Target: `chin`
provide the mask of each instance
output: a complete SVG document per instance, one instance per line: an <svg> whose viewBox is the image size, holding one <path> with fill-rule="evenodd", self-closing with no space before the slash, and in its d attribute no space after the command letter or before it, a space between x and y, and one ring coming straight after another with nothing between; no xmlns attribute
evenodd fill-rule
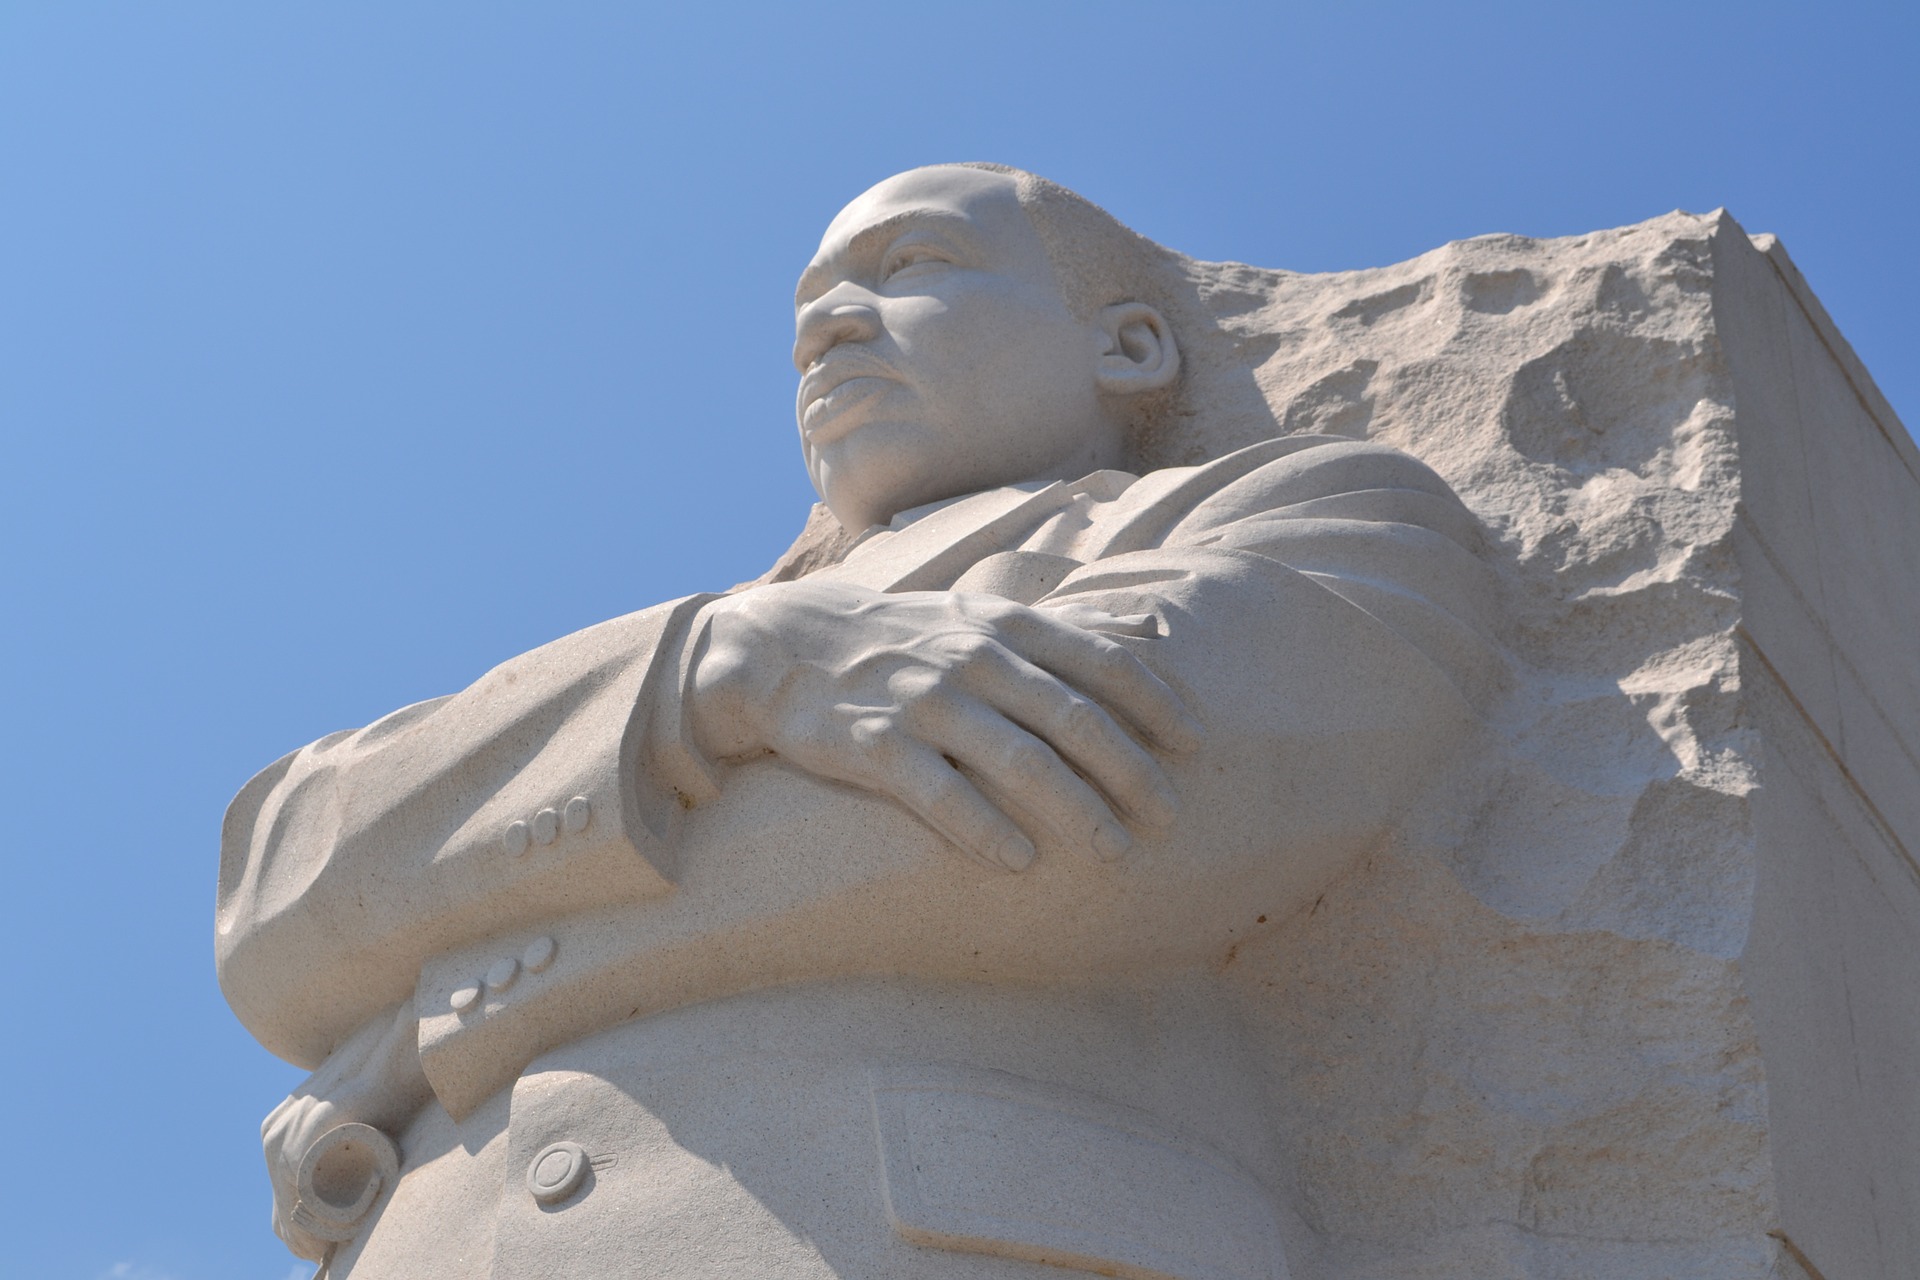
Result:
<svg viewBox="0 0 1920 1280"><path fill-rule="evenodd" d="M808 450L809 471L821 496L843 526L856 530L887 522L900 511L970 491L963 460L946 457L925 424L895 421L867 423L816 450Z"/></svg>

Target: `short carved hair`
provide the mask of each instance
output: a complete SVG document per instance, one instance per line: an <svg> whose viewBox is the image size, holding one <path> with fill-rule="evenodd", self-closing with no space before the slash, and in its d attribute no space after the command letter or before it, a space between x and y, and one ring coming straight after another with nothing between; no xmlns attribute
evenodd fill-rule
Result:
<svg viewBox="0 0 1920 1280"><path fill-rule="evenodd" d="M1005 174L1015 181L1017 198L1036 229L1066 301L1078 319L1089 319L1103 307L1118 302L1142 301L1167 312L1169 285L1179 278L1178 258L1171 251L1132 230L1099 205L1042 176L1010 166L988 162L962 162L953 166Z"/></svg>
<svg viewBox="0 0 1920 1280"><path fill-rule="evenodd" d="M1064 299L1077 319L1089 320L1104 307L1119 302L1143 302L1156 308L1164 316L1183 352L1182 376L1166 389L1129 398L1127 409L1135 455L1146 453L1150 440L1181 410L1190 346L1197 338L1196 310L1182 257L1128 227L1103 208L1060 184L1028 171L992 162L958 162L952 166L1005 174L1015 181L1017 198L1037 232Z"/></svg>

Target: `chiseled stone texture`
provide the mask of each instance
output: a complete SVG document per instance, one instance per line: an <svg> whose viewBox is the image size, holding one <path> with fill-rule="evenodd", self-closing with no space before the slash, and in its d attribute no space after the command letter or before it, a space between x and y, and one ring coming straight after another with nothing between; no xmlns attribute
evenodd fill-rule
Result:
<svg viewBox="0 0 1920 1280"><path fill-rule="evenodd" d="M1757 1277L1796 1273L1803 1258L1832 1280L1920 1276L1920 889L1911 852L1920 838L1920 591L1920 464L1911 441L1778 245L1721 215L1677 215L1569 240L1477 237L1388 268L1313 277L1219 267L1210 300L1257 368L1260 386L1285 430L1351 435L1404 448L1442 473L1491 532L1518 684L1496 717L1506 747L1487 755L1477 804L1438 807L1295 920L1267 919L1220 959L1266 1038L1274 1115L1307 1231L1288 1243L1296 1277ZM1209 456L1241 442L1208 438L1183 447Z"/></svg>
<svg viewBox="0 0 1920 1280"><path fill-rule="evenodd" d="M1288 1264L1300 1280L1627 1277L1920 1277L1920 868L1920 452L1779 244L1722 214L1679 214L1570 239L1479 236L1385 268L1307 276L1225 263L1190 264L1233 347L1209 358L1254 367L1262 405L1213 404L1161 447L1160 465L1195 464L1279 431L1348 436L1399 447L1437 469L1489 529L1516 681L1497 718L1473 804L1440 803L1298 917L1259 912L1218 962L1266 1043L1270 1102L1300 1229L1288 1237Z"/></svg>
<svg viewBox="0 0 1920 1280"><path fill-rule="evenodd" d="M1779 246L1720 215L1676 215L1560 241L1482 236L1382 269L1307 276L1229 264L1185 263L1222 332L1187 344L1194 413L1151 441L1147 468L1204 464L1277 435L1343 436L1403 451L1436 470L1483 525L1498 589L1493 624L1512 668L1453 769L1389 838L1313 877L1219 879L1141 854L1161 874L1212 884L1192 921L1114 907L1042 908L1102 884L1043 847L1032 870L989 882L948 872L939 840L881 797L852 794L810 818L805 784L767 761L740 766L726 800L695 810L673 899L724 914L784 911L767 884L818 901L776 948L746 926L701 951L708 924L644 952L620 904L447 949L424 969L422 1046L438 1096L399 1138L410 1162L379 1229L335 1256L343 1274L403 1275L548 1274L539 1251L564 1242L593 1274L711 1274L674 1250L737 1258L737 1274L898 1275L926 1248L957 1248L938 1275L1039 1279L1081 1245L1047 1234L1076 1214L1113 1218L1102 1274L1288 1275L1293 1280L1891 1280L1920 1274L1920 791L1920 455ZM611 1013L560 1034L509 1011L461 1022L458 984L541 941L551 926L563 956L633 954L582 979L525 967L524 988L573 980ZM1226 1217L1259 1200L1229 1163L1275 1195L1273 1223L1246 1208L1243 1231L1169 1242L1182 1201L1048 1208L1090 1164L1132 1159ZM991 1145L1016 1131L1064 1175L963 1187L969 1219L906 1154L916 1125ZM1202 755L1181 779L1201 823L1286 826L1262 808L1282 801ZM580 1175L605 1186L564 1212L530 1198L517 1180L557 1141L624 1152ZM965 957L971 902L1008 922L974 968L907 972L891 945ZM833 575L847 539L819 511L770 579ZM1034 1214L1028 1250L966 1249L987 1210ZM1108 992L1094 980L1157 946L1181 972ZM860 858L913 866L896 897L867 898ZM407 1233L445 1227L450 1203L478 1204L486 1222L442 1242ZM649 1235L618 1214L641 1202L676 1216L678 1236ZM1346 670L1367 654L1302 653L1293 674ZM869 1077L863 1064L918 1058L930 1074ZM1023 983L1027 971L1064 973L1087 985ZM527 1043L454 1054L488 1035Z"/></svg>

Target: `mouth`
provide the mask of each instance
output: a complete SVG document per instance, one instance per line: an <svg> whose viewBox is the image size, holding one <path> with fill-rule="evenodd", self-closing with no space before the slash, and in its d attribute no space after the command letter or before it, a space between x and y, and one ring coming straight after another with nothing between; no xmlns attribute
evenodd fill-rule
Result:
<svg viewBox="0 0 1920 1280"><path fill-rule="evenodd" d="M802 431L811 444L825 444L845 433L854 425L847 418L846 411L873 398L898 382L898 378L888 366L872 357L860 355L845 355L811 365L801 380L797 397Z"/></svg>

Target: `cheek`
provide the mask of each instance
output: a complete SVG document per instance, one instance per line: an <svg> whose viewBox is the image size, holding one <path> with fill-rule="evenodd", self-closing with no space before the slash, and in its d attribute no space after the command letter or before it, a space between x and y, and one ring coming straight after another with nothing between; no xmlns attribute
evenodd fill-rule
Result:
<svg viewBox="0 0 1920 1280"><path fill-rule="evenodd" d="M941 407L972 414L987 402L1028 399L1037 394L1051 400L1081 382L1092 385L1092 354L1084 332L1050 295L1014 290L983 289L956 292L945 300L905 299L896 323L889 326L915 380L940 391Z"/></svg>

